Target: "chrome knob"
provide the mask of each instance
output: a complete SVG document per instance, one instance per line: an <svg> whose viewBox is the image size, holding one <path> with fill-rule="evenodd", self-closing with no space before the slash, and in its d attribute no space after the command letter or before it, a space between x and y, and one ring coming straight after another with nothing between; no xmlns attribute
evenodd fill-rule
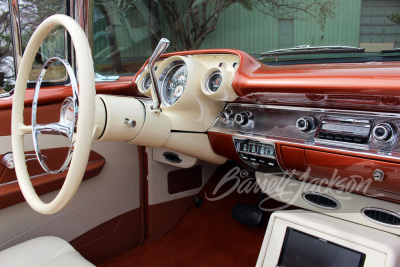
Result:
<svg viewBox="0 0 400 267"><path fill-rule="evenodd" d="M134 128L136 126L136 122L135 120L131 120L127 118L124 119L124 124L129 127Z"/></svg>
<svg viewBox="0 0 400 267"><path fill-rule="evenodd" d="M379 141L384 142L389 141L392 137L394 133L394 131L391 125L387 123L383 123L376 125L373 130L373 137Z"/></svg>
<svg viewBox="0 0 400 267"><path fill-rule="evenodd" d="M373 175L374 180L376 181L380 181L380 182L384 180L385 176L385 172L379 169L375 169L377 170L374 170Z"/></svg>
<svg viewBox="0 0 400 267"><path fill-rule="evenodd" d="M248 126L252 121L252 114L253 113L245 111L247 112L241 112L235 115L235 122L241 126Z"/></svg>
<svg viewBox="0 0 400 267"><path fill-rule="evenodd" d="M311 132L312 130L316 128L316 126L315 119L312 117L302 117L296 121L296 127L301 131L305 133Z"/></svg>
<svg viewBox="0 0 400 267"><path fill-rule="evenodd" d="M219 114L219 119L223 124L227 124L232 122L233 117L234 113L232 110L226 109L228 110L221 111Z"/></svg>
<svg viewBox="0 0 400 267"><path fill-rule="evenodd" d="M10 169L14 169L15 167L14 162L13 155L12 153L8 153L4 155L2 159L2 165L7 168Z"/></svg>

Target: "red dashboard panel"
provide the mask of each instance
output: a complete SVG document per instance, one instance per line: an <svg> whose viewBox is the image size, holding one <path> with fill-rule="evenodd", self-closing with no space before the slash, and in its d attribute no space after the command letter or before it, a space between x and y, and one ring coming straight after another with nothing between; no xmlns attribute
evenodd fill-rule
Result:
<svg viewBox="0 0 400 267"><path fill-rule="evenodd" d="M383 192L400 193L400 177L399 173L400 169L398 164L388 162L341 155L330 153L309 150L305 150L305 160L310 172L310 177L325 178L334 184L330 185L338 188L342 187L361 192L370 188L380 190ZM375 170L380 170L384 172L383 181L376 181L373 174ZM400 194L395 198L400 200Z"/></svg>
<svg viewBox="0 0 400 267"><path fill-rule="evenodd" d="M242 51L230 49L209 49L178 52L165 54L161 58L179 55L179 56L205 54L232 54L238 56L240 60L240 64L234 77L232 84L235 91L238 96L237 102L264 104L297 105L312 107L347 108L362 110L400 110L400 98L398 93L400 81L399 70L400 62L383 62L312 64L304 65L265 65L250 55Z"/></svg>
<svg viewBox="0 0 400 267"><path fill-rule="evenodd" d="M300 145L288 145L276 142L276 156L279 163L283 170L294 174L294 177L331 187L348 189L355 193L365 194L379 198L396 202L400 202L400 167L398 163L381 160L376 160L371 157L367 158L347 155L343 154L329 153L328 150L315 150L309 149ZM224 133L213 132L209 131L208 134L211 145L215 152L232 160L240 164L245 165L245 163L239 158L232 141L233 135ZM377 169L381 170L386 174L382 182L375 181L373 177L373 172ZM307 171L307 175L301 176Z"/></svg>
<svg viewBox="0 0 400 267"><path fill-rule="evenodd" d="M305 172L307 168L306 164L305 157L304 149L294 147L286 146L281 146L281 150L282 162L281 166L284 166L287 170L291 171L295 171Z"/></svg>

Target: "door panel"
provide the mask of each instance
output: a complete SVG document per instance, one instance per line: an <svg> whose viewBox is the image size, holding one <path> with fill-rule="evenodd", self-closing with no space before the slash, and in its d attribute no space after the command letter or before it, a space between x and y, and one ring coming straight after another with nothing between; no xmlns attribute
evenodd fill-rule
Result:
<svg viewBox="0 0 400 267"><path fill-rule="evenodd" d="M83 249L88 248L87 244L103 239L107 241L103 247L104 252L100 260L105 260L127 250L139 245L142 233L141 228L142 213L140 207L140 170L138 146L121 142L94 142L91 150L102 156L106 162L99 174L91 179L83 181L71 202L62 210L56 214L48 215L39 214L24 202L0 209L0 250L4 249L35 237L41 236L52 235L71 241L80 237L84 236L79 245ZM0 122L4 127L0 132L0 156L11 151L10 121L11 115L11 109L2 109L0 113ZM109 231L96 231L92 229L102 229L112 222L124 218L121 225L131 225L130 234L123 242L124 246L118 246L121 242L111 236ZM38 120L42 118L42 124L59 120L60 103L52 104L39 106ZM68 140L57 136L49 135L39 143L42 150L69 146ZM25 153L33 150L32 135L25 135ZM42 200L46 202L51 201L57 194L58 190L41 196ZM28 124L30 120L30 107L25 107L24 117ZM63 91L70 90L64 87Z"/></svg>
<svg viewBox="0 0 400 267"><path fill-rule="evenodd" d="M70 241L99 225L125 213L135 210L140 208L139 193L139 163L137 146L120 142L93 143L93 150L100 154L106 159L106 163L100 174L93 179L83 181L76 194L68 206L58 213L50 215L43 215L36 212L25 202L0 210L0 250L32 238L45 235L54 235L64 239ZM9 147L10 137L0 137L0 150ZM41 197L45 201L49 201L54 198L57 192L52 192ZM46 145L58 145L50 142Z"/></svg>

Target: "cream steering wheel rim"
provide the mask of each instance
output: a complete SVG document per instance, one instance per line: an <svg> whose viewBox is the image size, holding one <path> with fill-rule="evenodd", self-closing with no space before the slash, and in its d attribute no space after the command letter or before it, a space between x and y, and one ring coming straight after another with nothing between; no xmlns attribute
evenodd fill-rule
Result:
<svg viewBox="0 0 400 267"><path fill-rule="evenodd" d="M93 63L91 51L85 33L77 22L71 18L65 15L54 15L42 22L31 37L22 58L15 87L15 92L13 97L12 118L12 149L17 177L21 190L28 204L36 211L43 214L51 214L60 210L68 204L76 192L83 178L91 149L94 120L95 102L95 87ZM23 114L25 94L30 71L36 54L43 41L53 28L59 25L63 26L70 34L75 50L78 69L79 87L79 118L77 124L77 129L74 147L74 152L68 172L67 176L61 189L56 197L50 203L44 203L39 197L35 191L30 180L25 161L24 146L24 135L31 133L31 126L24 125Z"/></svg>

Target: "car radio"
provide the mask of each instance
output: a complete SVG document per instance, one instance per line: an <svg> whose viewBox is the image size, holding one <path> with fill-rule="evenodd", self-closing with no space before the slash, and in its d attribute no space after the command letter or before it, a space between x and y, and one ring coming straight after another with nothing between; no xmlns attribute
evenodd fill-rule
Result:
<svg viewBox="0 0 400 267"><path fill-rule="evenodd" d="M373 120L368 118L354 118L334 116L325 116L321 118L321 122L319 127L316 133L315 140L316 143L325 144L332 144L333 140L337 146L337 142L341 142L344 147L348 146L355 147L359 149L368 149L368 145L369 139L371 132L372 124Z"/></svg>
<svg viewBox="0 0 400 267"><path fill-rule="evenodd" d="M233 139L235 147L239 157L243 161L247 164L258 170L271 171L281 171L276 158L275 143L264 140L261 140L245 138L241 138L235 137Z"/></svg>

